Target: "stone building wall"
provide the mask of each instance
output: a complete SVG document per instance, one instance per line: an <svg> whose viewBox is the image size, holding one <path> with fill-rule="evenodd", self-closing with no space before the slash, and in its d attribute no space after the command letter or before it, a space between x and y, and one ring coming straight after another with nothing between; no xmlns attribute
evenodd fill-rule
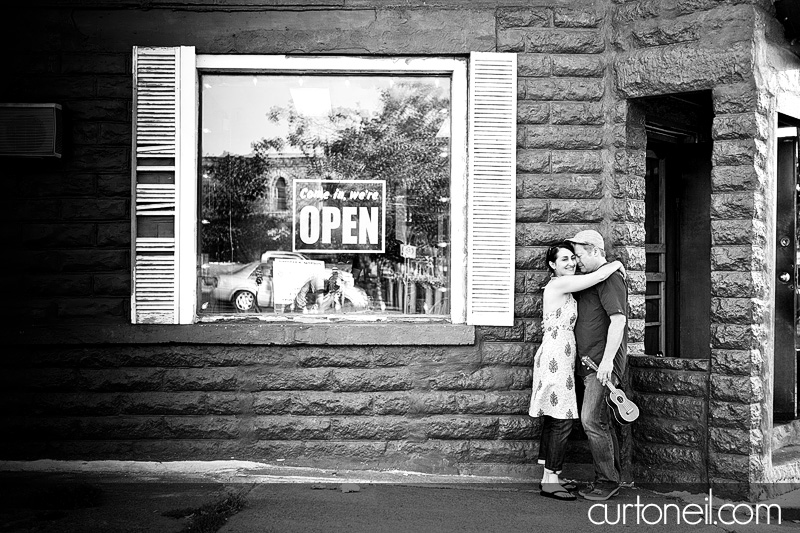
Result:
<svg viewBox="0 0 800 533"><path fill-rule="evenodd" d="M413 2L394 7L372 2L307 2L303 8L230 3L119 4L102 0L15 8L2 20L1 42L12 50L0 88L0 101L56 101L65 105L67 151L62 161L7 161L3 210L4 267L15 264L9 295L20 305L3 307L5 321L19 325L10 337L15 351L2 378L3 418L18 437L1 445L2 458L245 458L317 466L398 467L430 472L533 474L537 449L535 425L527 415L532 359L541 337L541 284L545 279L544 248L588 226L599 229L629 270L631 383L643 410L643 420L624 436L634 478L655 481L746 484L763 473L751 457L763 457L766 403L762 381L769 376L769 247L764 248L770 217L767 130L770 115L754 76L753 30L771 19L771 1L654 0ZM332 334L290 327L278 333L263 324L199 325L181 329L129 327L130 270L131 46L194 45L198 53L440 55L466 56L470 51L505 51L518 53L518 145L515 326L458 329L457 339L430 331L412 344L410 330L385 326L387 341L354 325ZM712 90L714 106L712 196L712 360L658 360L644 356L644 116L628 99L697 90ZM579 443L568 460L588 460Z"/></svg>

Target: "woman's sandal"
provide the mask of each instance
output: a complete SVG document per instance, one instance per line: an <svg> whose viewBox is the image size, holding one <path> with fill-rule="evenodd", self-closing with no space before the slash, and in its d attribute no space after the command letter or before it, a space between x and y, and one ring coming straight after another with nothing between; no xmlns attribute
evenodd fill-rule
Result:
<svg viewBox="0 0 800 533"><path fill-rule="evenodd" d="M573 501L578 498L573 494L562 487L561 489L557 489L556 491L550 492L543 490L540 491L540 495L546 497L559 500L568 501Z"/></svg>
<svg viewBox="0 0 800 533"><path fill-rule="evenodd" d="M570 492L573 492L577 490L578 486L572 483L561 483L561 486L565 489ZM542 483L539 483L539 487L540 491L544 489Z"/></svg>

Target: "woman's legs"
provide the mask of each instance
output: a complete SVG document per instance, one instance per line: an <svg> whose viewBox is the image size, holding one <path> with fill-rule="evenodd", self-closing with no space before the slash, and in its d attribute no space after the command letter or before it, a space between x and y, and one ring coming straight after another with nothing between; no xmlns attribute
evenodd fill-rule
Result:
<svg viewBox="0 0 800 533"><path fill-rule="evenodd" d="M549 484L560 484L559 475L562 470L566 449L567 440L573 426L573 420L569 419L558 419L548 416L544 416L542 423L542 435L540 441L540 445L539 458L543 457L545 466L543 472L542 485Z"/></svg>
<svg viewBox="0 0 800 533"><path fill-rule="evenodd" d="M549 436L545 458L545 468L553 472L561 472L563 466L566 450L567 440L573 426L573 419L557 419L549 417L544 418L550 420L550 425Z"/></svg>

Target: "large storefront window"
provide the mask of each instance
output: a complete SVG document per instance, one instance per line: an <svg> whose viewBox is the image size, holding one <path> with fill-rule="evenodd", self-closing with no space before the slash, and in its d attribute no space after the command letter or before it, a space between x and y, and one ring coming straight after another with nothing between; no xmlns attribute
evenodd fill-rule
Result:
<svg viewBox="0 0 800 533"><path fill-rule="evenodd" d="M199 228L201 273L198 310L200 315L245 313L265 315L449 315L451 302L451 78L445 74L407 75L388 73L319 74L303 72L284 74L203 73L200 77L200 199Z"/></svg>

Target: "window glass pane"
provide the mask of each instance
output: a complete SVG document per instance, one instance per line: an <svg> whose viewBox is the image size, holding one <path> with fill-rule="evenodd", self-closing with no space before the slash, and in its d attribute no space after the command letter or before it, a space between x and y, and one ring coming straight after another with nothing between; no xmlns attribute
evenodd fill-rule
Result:
<svg viewBox="0 0 800 533"><path fill-rule="evenodd" d="M212 74L201 76L201 152L202 156L200 222L201 280L201 314L237 313L320 314L410 314L449 315L450 212L450 79L446 76L358 75L317 75L305 73L289 75Z"/></svg>

